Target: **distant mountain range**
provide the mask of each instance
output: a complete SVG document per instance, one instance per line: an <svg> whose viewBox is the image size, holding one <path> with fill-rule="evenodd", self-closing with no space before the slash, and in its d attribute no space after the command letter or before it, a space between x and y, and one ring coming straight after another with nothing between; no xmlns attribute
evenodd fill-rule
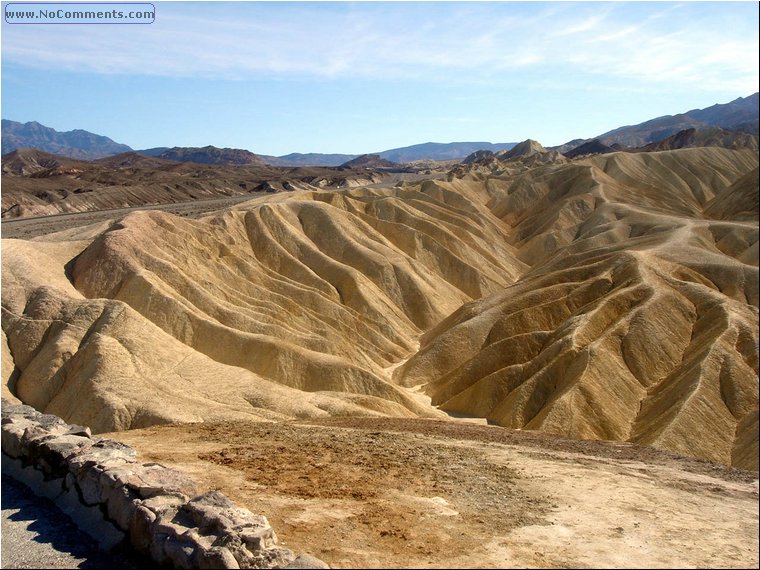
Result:
<svg viewBox="0 0 760 570"><path fill-rule="evenodd" d="M3 119L1 128L2 136L2 154L6 154L20 148L34 148L61 156L85 160L91 160L126 152L132 150L129 146L117 143L110 138L79 129L65 132L60 132L34 121L24 123Z"/></svg>
<svg viewBox="0 0 760 570"><path fill-rule="evenodd" d="M665 139L648 144L640 150L647 152L671 150L684 148L703 147L743 148L758 149L758 136L752 134L735 130L727 130L716 127L704 127L702 128L692 128L683 130Z"/></svg>
<svg viewBox="0 0 760 570"><path fill-rule="evenodd" d="M725 104L717 104L704 109L695 109L682 114L662 116L636 125L620 127L595 137L603 144L611 147L616 144L632 148L640 147L661 141L684 130L708 127L718 127L758 135L759 117L759 97L756 93L744 98L740 98ZM575 141L575 148L594 139Z"/></svg>
<svg viewBox="0 0 760 570"><path fill-rule="evenodd" d="M338 166L343 164L360 156L355 154L333 154L311 153L292 153L290 154L281 156L259 155L266 163L275 166L289 167L302 166Z"/></svg>
<svg viewBox="0 0 760 570"><path fill-rule="evenodd" d="M489 150L493 152L511 149L517 143L463 142L440 143L428 142L410 146L391 149L372 153L380 158L397 164L401 164L421 160L461 160L477 150ZM339 166L365 155L350 154L293 153L278 157L274 156L260 155L267 163L273 166L304 166L309 165L332 166Z"/></svg>
<svg viewBox="0 0 760 570"><path fill-rule="evenodd" d="M60 132L35 122L23 123L3 119L2 124L2 155L23 148L33 148L61 156L85 160L91 160L133 151L130 146L116 143L111 139L81 130ZM281 156L257 155L245 149L221 149L211 146L201 147L158 147L134 151L142 155L184 162L190 161L203 164L264 164L287 167L310 166L340 166L363 155L354 154L293 153ZM460 160L476 150L483 149L495 151L512 148L517 143L462 142L444 143L430 142L373 153L383 159L397 164L417 160Z"/></svg>
<svg viewBox="0 0 760 570"><path fill-rule="evenodd" d="M717 104L704 109L696 109L680 114L663 116L635 125L620 127L590 139L576 139L562 145L548 148L572 156L595 152L608 152L623 148L639 148L655 144L692 128L698 133L710 128L718 128L757 136L759 128L758 93L723 104ZM21 148L34 148L61 156L83 160L91 160L133 151L129 146L117 143L111 139L82 130L60 132L35 122L22 123L3 119L2 124L2 155ZM201 147L161 147L135 151L142 155L183 162L190 161L205 164L265 164L288 167L307 166L340 166L364 155L351 154L293 153L281 156L257 155L244 149L222 149L211 146ZM477 151L497 152L512 149L518 143L461 142L443 143L430 142L372 153L381 159L400 164L422 160L461 160ZM701 137L690 136L696 145Z"/></svg>
<svg viewBox="0 0 760 570"><path fill-rule="evenodd" d="M165 150L157 155L148 155L163 159L181 162L191 162L199 164L253 165L263 165L267 163L261 158L248 150L228 148L218 148L210 145L205 147L175 147Z"/></svg>
<svg viewBox="0 0 760 570"><path fill-rule="evenodd" d="M478 150L490 150L494 152L501 150L509 150L518 143L514 142L493 144L489 142L462 142L442 143L428 142L406 147L397 148L375 153L381 158L397 163L404 163L419 160L460 160Z"/></svg>

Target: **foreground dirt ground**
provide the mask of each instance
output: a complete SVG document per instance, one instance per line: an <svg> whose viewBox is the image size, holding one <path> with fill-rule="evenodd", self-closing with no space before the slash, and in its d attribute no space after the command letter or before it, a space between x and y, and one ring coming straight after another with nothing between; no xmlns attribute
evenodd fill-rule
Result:
<svg viewBox="0 0 760 570"><path fill-rule="evenodd" d="M758 473L737 470L628 444L565 440L547 435L455 421L334 418L315 422L190 424L166 426L105 435L136 447L144 461L154 461L190 472L204 487L220 489L239 504L268 517L284 546L320 557L334 568L449 567L453 568L556 567L721 567L746 568L758 566Z"/></svg>

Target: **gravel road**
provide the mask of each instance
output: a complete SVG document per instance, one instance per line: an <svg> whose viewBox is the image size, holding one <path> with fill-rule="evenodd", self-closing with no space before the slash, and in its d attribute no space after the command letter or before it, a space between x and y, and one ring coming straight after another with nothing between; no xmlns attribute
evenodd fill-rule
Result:
<svg viewBox="0 0 760 570"><path fill-rule="evenodd" d="M137 207L59 214L39 217L3 218L0 227L3 239L28 239L71 228L120 218L131 212L138 210L160 210L184 217L195 218L205 215L217 210L228 208L242 202L268 195L264 192L252 192L242 195L176 203L149 205ZM444 173L436 173L429 175L414 173L392 173L380 183L366 185L367 188L380 188L391 187L400 182L415 182L425 179L434 179L444 177Z"/></svg>
<svg viewBox="0 0 760 570"><path fill-rule="evenodd" d="M242 202L266 195L262 193L252 193L248 195L179 203L86 212L69 213L38 217L3 219L0 225L3 239L28 239L67 229L105 221L118 219L133 211L142 210L159 210L169 212L179 216L195 218L219 209L230 207Z"/></svg>

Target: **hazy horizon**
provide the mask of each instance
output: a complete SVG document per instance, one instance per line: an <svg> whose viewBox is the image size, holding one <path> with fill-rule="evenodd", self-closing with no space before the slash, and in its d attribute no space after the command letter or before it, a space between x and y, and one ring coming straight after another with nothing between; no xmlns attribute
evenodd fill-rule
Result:
<svg viewBox="0 0 760 570"><path fill-rule="evenodd" d="M21 122L36 121L60 131L85 129L138 149L165 146L214 146L244 148L256 153L276 156L297 152L359 154L423 143L460 141L515 142L531 138L551 147L576 138L588 138L618 127L745 97L758 91L758 3L743 2L389 2L156 2L156 22L148 25L16 25L2 22L2 117Z"/></svg>

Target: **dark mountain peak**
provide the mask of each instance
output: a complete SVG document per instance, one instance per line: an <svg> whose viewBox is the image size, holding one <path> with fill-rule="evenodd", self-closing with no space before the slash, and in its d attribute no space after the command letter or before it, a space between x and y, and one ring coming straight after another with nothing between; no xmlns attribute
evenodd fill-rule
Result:
<svg viewBox="0 0 760 570"><path fill-rule="evenodd" d="M753 134L758 134L758 118L760 114L758 107L758 93L723 104L716 104L704 109L696 109L683 113L658 117L636 125L621 127L603 134L598 137L605 144L611 146L614 142L630 147L641 147L663 140L684 130L692 128L699 129L707 127L718 127L731 130L740 130Z"/></svg>
<svg viewBox="0 0 760 570"><path fill-rule="evenodd" d="M385 159L376 154L364 154L341 165L341 168L391 168L400 166L401 165Z"/></svg>
<svg viewBox="0 0 760 570"><path fill-rule="evenodd" d="M704 127L702 128L691 128L683 130L665 139L650 144L636 150L646 152L651 152L698 147L719 147L735 149L749 148L754 150L758 150L758 136L741 131L722 129L718 127Z"/></svg>
<svg viewBox="0 0 760 570"><path fill-rule="evenodd" d="M757 107L760 100L760 93L755 93L746 97L739 97L725 104L715 104L703 109L693 109L683 114L691 116L713 112L731 108L748 108Z"/></svg>
<svg viewBox="0 0 760 570"><path fill-rule="evenodd" d="M606 145L599 139L592 139L592 140L584 143L567 152L563 153L565 157L572 159L577 157L586 155L603 154L614 152L617 150L622 150L621 146L616 144L612 145Z"/></svg>
<svg viewBox="0 0 760 570"><path fill-rule="evenodd" d="M168 147L156 147L152 148L135 151L140 155L156 157L165 152L171 149Z"/></svg>
<svg viewBox="0 0 760 570"><path fill-rule="evenodd" d="M245 149L223 148L219 148L212 145L208 145L204 147L174 147L164 151L157 155L160 159L172 160L180 162L191 162L201 164L251 165L264 165L265 163L262 159L253 153Z"/></svg>
<svg viewBox="0 0 760 570"><path fill-rule="evenodd" d="M125 152L132 150L129 146L117 143L107 137L99 135L80 129L64 132L60 132L34 121L23 123L2 119L2 153L6 154L20 148L35 148L58 155L77 159L90 160Z"/></svg>
<svg viewBox="0 0 760 570"><path fill-rule="evenodd" d="M740 130L758 135L758 120L760 113L758 107L759 95L756 93L747 97L741 97L725 104L717 104L706 108L689 111L685 115L705 125L732 130Z"/></svg>

